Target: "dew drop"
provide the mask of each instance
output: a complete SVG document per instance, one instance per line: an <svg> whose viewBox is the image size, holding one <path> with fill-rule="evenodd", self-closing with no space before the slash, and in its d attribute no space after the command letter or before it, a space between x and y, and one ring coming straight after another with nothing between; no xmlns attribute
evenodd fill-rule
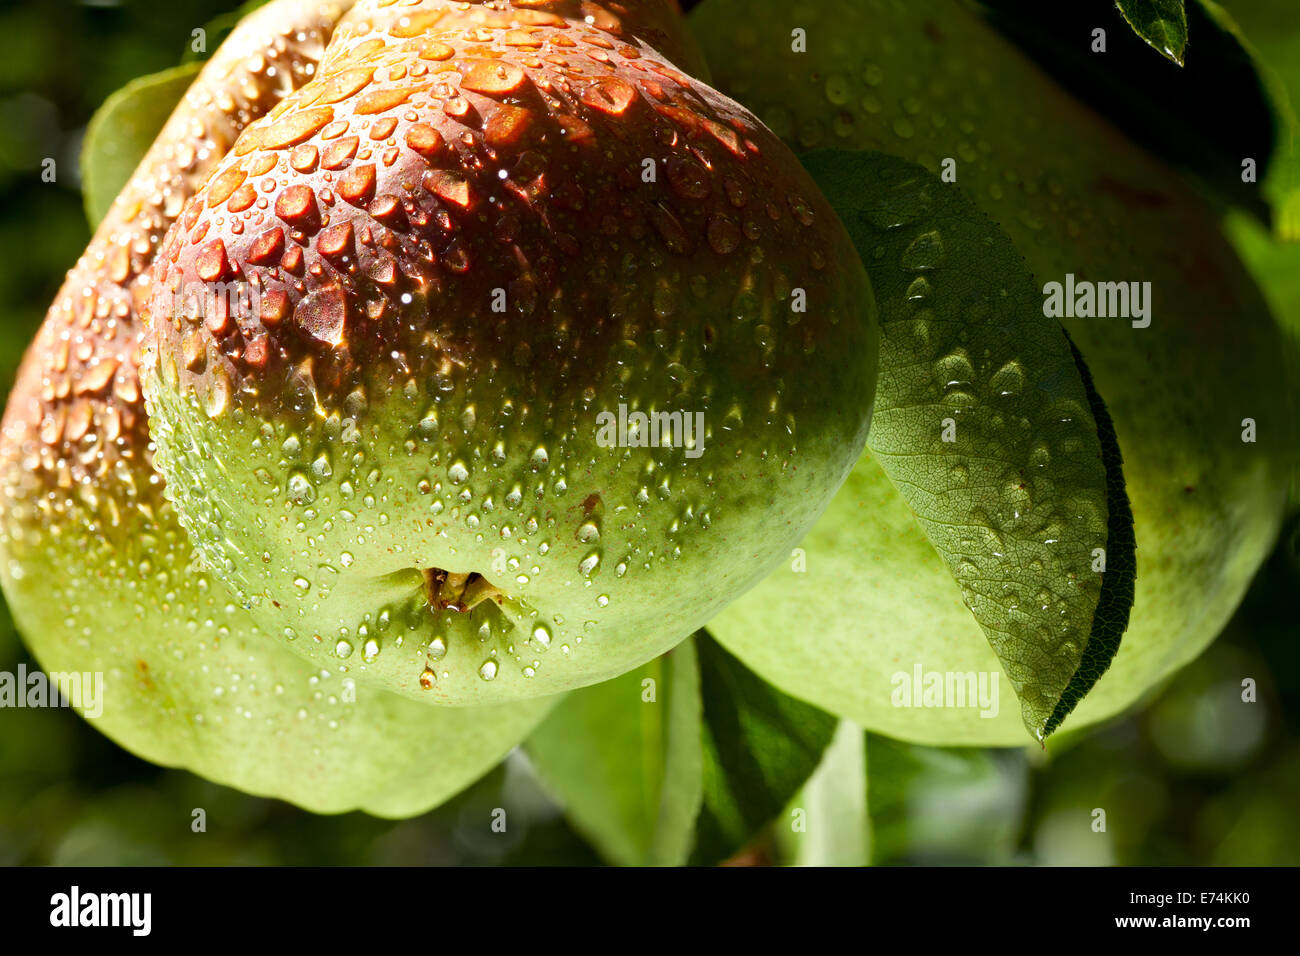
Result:
<svg viewBox="0 0 1300 956"><path fill-rule="evenodd" d="M994 373L990 380L989 387L994 394L1001 397L1013 397L1022 392L1025 384L1025 376L1023 368L1019 362L1012 359Z"/></svg>
<svg viewBox="0 0 1300 956"><path fill-rule="evenodd" d="M661 285L655 289L652 298L653 309L658 317L662 319L668 319L675 313L677 306L676 299L671 289Z"/></svg>
<svg viewBox="0 0 1300 956"><path fill-rule="evenodd" d="M919 276L912 281L907 290L906 294L906 298L913 301L917 300L921 300L929 298L932 292L931 285L925 276Z"/></svg>
<svg viewBox="0 0 1300 956"><path fill-rule="evenodd" d="M732 315L735 320L741 322L751 321L759 317L760 305L758 298L752 290L742 289L734 298L732 306Z"/></svg>
<svg viewBox="0 0 1300 956"><path fill-rule="evenodd" d="M832 104L842 105L848 101L851 87L848 78L839 74L832 74L827 80L825 86L825 95Z"/></svg>
<svg viewBox="0 0 1300 956"><path fill-rule="evenodd" d="M915 237L901 257L900 266L907 271L923 271L936 269L943 265L946 258L946 250L942 238L937 230L929 230Z"/></svg>
<svg viewBox="0 0 1300 956"><path fill-rule="evenodd" d="M314 487L306 475L296 472L289 476L286 490L290 499L299 504L309 504L314 501L316 496Z"/></svg>
<svg viewBox="0 0 1300 956"><path fill-rule="evenodd" d="M725 255L735 251L741 241L741 232L738 226L730 219L724 216L713 216L707 226L707 239L710 246L717 254Z"/></svg>
<svg viewBox="0 0 1300 956"><path fill-rule="evenodd" d="M934 367L934 372L937 382L944 387L946 391L951 391L968 389L975 376L974 370L969 358L963 349L957 349L937 360Z"/></svg>

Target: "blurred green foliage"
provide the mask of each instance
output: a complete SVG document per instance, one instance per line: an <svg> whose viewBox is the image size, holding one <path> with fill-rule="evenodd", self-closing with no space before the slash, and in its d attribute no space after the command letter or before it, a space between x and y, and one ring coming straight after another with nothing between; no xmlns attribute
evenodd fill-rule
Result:
<svg viewBox="0 0 1300 956"><path fill-rule="evenodd" d="M1137 711L1096 730L1052 740L1048 750L959 751L922 748L869 736L864 760L842 762L856 773L869 766L870 857L876 863L1171 864L1294 864L1300 861L1300 818L1293 809L1300 792L1300 654L1295 523L1221 639ZM131 757L67 709L4 709L0 719L0 864L595 864L599 859L569 826L520 753L444 807L410 821L382 821L359 814L320 818L279 802L249 796ZM76 163L85 124L104 98L133 78L174 65L188 57L191 31L230 11L221 0L30 1L0 8L0 272L0 389L7 392L22 353L67 270L89 239ZM1293 315L1300 249L1271 248L1264 282L1276 305ZM0 672L35 666L0 606ZM781 863L797 858L786 834L771 832L736 862ZM1255 681L1257 702L1242 702L1242 680ZM206 831L191 828L196 807L206 813ZM55 161L55 182L42 181L42 163ZM1229 7L1265 8L1264 0L1240 0ZM1105 831L1097 829L1097 809L1105 811ZM505 812L504 833L492 828Z"/></svg>

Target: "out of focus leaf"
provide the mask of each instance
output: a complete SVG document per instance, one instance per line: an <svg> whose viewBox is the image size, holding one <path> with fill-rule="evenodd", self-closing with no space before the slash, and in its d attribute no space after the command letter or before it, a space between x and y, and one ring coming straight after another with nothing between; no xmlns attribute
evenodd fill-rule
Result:
<svg viewBox="0 0 1300 956"><path fill-rule="evenodd" d="M87 128L81 156L81 168L86 215L92 227L97 227L126 183L201 68L201 64L192 63L135 79L109 97L95 114Z"/></svg>
<svg viewBox="0 0 1300 956"><path fill-rule="evenodd" d="M686 860L701 798L700 699L699 675L693 645L688 640L666 655L621 676L568 694L528 740L525 747L542 781L564 807L571 822L608 861L621 865L678 865Z"/></svg>
<svg viewBox="0 0 1300 956"><path fill-rule="evenodd" d="M1300 241L1300 124L1293 105L1293 94L1298 87L1287 83L1274 67L1284 65L1291 77L1295 76L1294 64L1288 59L1300 51L1300 22L1292 8L1291 31L1280 38L1244 34L1229 12L1213 0L1195 0L1220 29L1236 38L1246 52L1253 58L1262 86L1267 92L1274 118L1275 136L1274 153L1268 164L1263 189L1272 209L1274 233L1287 242ZM1261 54L1257 43L1266 43L1281 54L1281 58Z"/></svg>
<svg viewBox="0 0 1300 956"><path fill-rule="evenodd" d="M220 46L243 18L266 4L270 0L248 0L236 9L224 12L212 18L202 27L204 43L202 49L196 51L192 34L191 42L187 47L182 58L182 63L201 62Z"/></svg>
<svg viewBox="0 0 1300 956"><path fill-rule="evenodd" d="M793 862L803 866L863 866L869 864L871 839L866 801L868 767L866 741L863 728L849 721L841 721L822 761L789 808L790 824L793 835L787 842L793 845Z"/></svg>
<svg viewBox="0 0 1300 956"><path fill-rule="evenodd" d="M1296 341L1300 341L1300 245L1279 241L1249 217L1238 212L1231 212L1224 220L1225 231L1263 292L1271 310L1284 330Z"/></svg>
<svg viewBox="0 0 1300 956"><path fill-rule="evenodd" d="M783 693L748 669L705 632L698 632L694 640L700 663L700 682L703 704L704 795L697 828L697 844L691 859L694 864L713 863L727 858L748 844L761 829L774 819L815 770L836 729L836 718Z"/></svg>
<svg viewBox="0 0 1300 956"><path fill-rule="evenodd" d="M872 863L944 863L948 864L1008 862L1018 839L1027 802L1028 770L1022 751L927 747L902 742L874 734L867 734L867 804L872 832Z"/></svg>

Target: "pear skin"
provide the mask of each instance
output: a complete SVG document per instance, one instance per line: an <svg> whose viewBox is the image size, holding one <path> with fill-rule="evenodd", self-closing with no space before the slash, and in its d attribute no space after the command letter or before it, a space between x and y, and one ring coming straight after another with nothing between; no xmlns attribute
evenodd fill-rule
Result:
<svg viewBox="0 0 1300 956"><path fill-rule="evenodd" d="M742 108L681 71L687 55L663 53L648 42L678 30L666 4L585 4L585 19L523 3L492 7L433 1L395 6L363 0L340 25L316 77L243 135L172 231L155 266L144 383L159 463L178 513L206 564L270 634L330 673L436 704L484 703L544 695L610 678L667 651L764 575L815 522L863 448L874 386L878 334L872 290L847 234L791 151ZM207 308L216 291L234 292L234 305Z"/></svg>

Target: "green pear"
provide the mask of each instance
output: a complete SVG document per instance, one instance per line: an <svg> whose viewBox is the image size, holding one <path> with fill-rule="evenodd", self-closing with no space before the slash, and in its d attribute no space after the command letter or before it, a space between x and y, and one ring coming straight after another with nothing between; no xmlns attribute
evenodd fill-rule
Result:
<svg viewBox="0 0 1300 956"><path fill-rule="evenodd" d="M1172 171L1139 150L1099 116L1072 98L962 3L901 3L888 0L706 1L691 19L721 89L744 103L796 148L875 149L918 162L968 193L1014 242L1039 282L1150 282L1149 318L1062 318L1114 419L1135 521L1137 552L1136 596L1128 630L1110 668L1063 726L1076 728L1114 715L1203 649L1219 633L1275 540L1284 505L1291 448L1281 341L1260 294L1221 236L1213 214ZM929 744L1015 745L1026 738L1005 679L999 707L904 706L914 690L937 676L1002 673L956 585L905 503L868 452L793 558L709 624L718 639L758 672L785 690L882 733Z"/></svg>
<svg viewBox="0 0 1300 956"><path fill-rule="evenodd" d="M551 702L531 701L500 708L435 710L321 670L257 631L249 616L203 571L152 466L149 430L138 378L140 325L135 308L147 286L147 267L167 226L251 115L269 108L286 77L307 75L344 4L280 0L244 22L206 67L73 268L24 360L5 413L0 444L0 578L13 615L31 650L72 705L105 734L147 761L180 767L252 793L283 798L320 813L362 808L384 816L406 816L436 805L490 769L541 720ZM27 704L52 703L50 683L33 675L12 690Z"/></svg>
<svg viewBox="0 0 1300 956"><path fill-rule="evenodd" d="M433 703L484 703L544 695L614 677L672 648L765 574L812 525L861 453L869 420L878 338L872 291L850 239L792 152L741 107L693 79L643 38L680 32L664 3L628 7L646 21L626 24L602 3L577 20L523 5L501 9L434 1L391 6L365 0L341 24L315 78L242 136L168 236L154 271L143 381L161 473L200 558L267 632L329 673Z"/></svg>

